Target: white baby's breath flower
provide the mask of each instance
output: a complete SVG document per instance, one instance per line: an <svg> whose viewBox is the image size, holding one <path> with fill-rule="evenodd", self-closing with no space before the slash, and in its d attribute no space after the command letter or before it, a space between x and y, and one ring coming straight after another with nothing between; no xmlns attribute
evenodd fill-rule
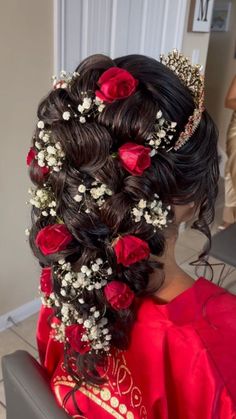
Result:
<svg viewBox="0 0 236 419"><path fill-rule="evenodd" d="M56 216L56 211L54 209L50 209L50 215L52 216Z"/></svg>
<svg viewBox="0 0 236 419"><path fill-rule="evenodd" d="M55 157L51 157L51 156L47 159L48 165L48 166L52 166L56 165L57 161Z"/></svg>
<svg viewBox="0 0 236 419"><path fill-rule="evenodd" d="M79 104L78 106L78 110L81 114L82 113L84 112L84 108L83 105Z"/></svg>
<svg viewBox="0 0 236 419"><path fill-rule="evenodd" d="M74 196L74 200L77 202L81 202L82 200L82 196L78 194Z"/></svg>
<svg viewBox="0 0 236 419"><path fill-rule="evenodd" d="M81 115L79 119L80 123L84 124L86 122L86 118L82 116Z"/></svg>
<svg viewBox="0 0 236 419"><path fill-rule="evenodd" d="M86 274L89 269L86 265L82 265L80 270L81 270L82 273Z"/></svg>
<svg viewBox="0 0 236 419"><path fill-rule="evenodd" d="M93 265L91 267L93 272L95 272L99 271L99 265L95 264L91 264Z"/></svg>
<svg viewBox="0 0 236 419"><path fill-rule="evenodd" d="M98 107L98 111L101 112L102 112L105 107L105 104L100 104Z"/></svg>
<svg viewBox="0 0 236 419"><path fill-rule="evenodd" d="M69 111L65 111L62 116L64 120L68 120L67 121L70 119L71 115Z"/></svg>
<svg viewBox="0 0 236 419"><path fill-rule="evenodd" d="M80 304L84 304L85 302L83 298L79 298L78 301Z"/></svg>
<svg viewBox="0 0 236 419"><path fill-rule="evenodd" d="M59 150L61 150L61 146L60 142L57 142L55 145L55 147Z"/></svg>
<svg viewBox="0 0 236 419"><path fill-rule="evenodd" d="M46 144L48 142L50 138L49 134L44 134L42 137L43 140Z"/></svg>
<svg viewBox="0 0 236 419"><path fill-rule="evenodd" d="M110 266L107 270L107 274L110 275L112 274L112 268Z"/></svg>
<svg viewBox="0 0 236 419"><path fill-rule="evenodd" d="M138 207L142 209L146 208L147 202L146 200L142 199L141 199L138 204Z"/></svg>
<svg viewBox="0 0 236 419"><path fill-rule="evenodd" d="M166 135L166 131L164 130L160 130L157 134L158 137L160 138L164 138Z"/></svg>
<svg viewBox="0 0 236 419"><path fill-rule="evenodd" d="M44 122L40 120L39 120L37 124L37 125L39 129L43 129L44 127Z"/></svg>
<svg viewBox="0 0 236 419"><path fill-rule="evenodd" d="M149 157L154 157L157 153L158 152L154 149L152 149L149 155L151 156ZM154 142L153 141L153 143L154 143Z"/></svg>
<svg viewBox="0 0 236 419"><path fill-rule="evenodd" d="M84 321L84 327L87 328L91 328L92 327L92 323L91 320L88 319Z"/></svg>
<svg viewBox="0 0 236 419"><path fill-rule="evenodd" d="M55 147L51 146L48 146L47 148L47 152L50 154L56 154L56 150Z"/></svg>
<svg viewBox="0 0 236 419"><path fill-rule="evenodd" d="M27 227L27 229L25 229L25 235L28 236L30 235L30 231Z"/></svg>
<svg viewBox="0 0 236 419"><path fill-rule="evenodd" d="M42 148L40 143L37 141L35 141L35 146L38 150L42 150L40 149Z"/></svg>
<svg viewBox="0 0 236 419"><path fill-rule="evenodd" d="M87 97L85 97L83 101L83 108L86 109L90 109L92 103L92 99Z"/></svg>
<svg viewBox="0 0 236 419"><path fill-rule="evenodd" d="M86 190L86 189L85 185L81 184L80 186L79 184L78 190L80 193L84 193Z"/></svg>
<svg viewBox="0 0 236 419"><path fill-rule="evenodd" d="M42 139L43 139L44 133L44 132L42 129L39 133L39 138Z"/></svg>

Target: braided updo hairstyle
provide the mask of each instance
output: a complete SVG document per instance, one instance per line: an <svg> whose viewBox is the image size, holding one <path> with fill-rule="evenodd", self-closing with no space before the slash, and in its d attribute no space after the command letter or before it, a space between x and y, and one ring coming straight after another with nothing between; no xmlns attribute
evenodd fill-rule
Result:
<svg viewBox="0 0 236 419"><path fill-rule="evenodd" d="M155 268L160 287L164 279L164 266L160 263L155 263L146 258L128 266L117 263L114 247L117 238L129 235L139 238L148 244L151 254L158 256L163 254L165 247L165 229L155 228L143 219L135 223L131 211L141 199L151 201L156 193L165 207L195 202L198 209L198 218L194 226L210 238L209 225L213 219L218 177L217 134L215 126L207 111L203 112L200 124L188 142L177 151L161 148L151 159L151 165L139 176L132 175L124 169L117 155L118 148L129 141L143 146L152 132L158 110L161 111L165 119L177 123L172 142L176 141L195 108L193 98L189 90L170 69L154 59L139 55L130 55L113 60L103 55L93 55L84 60L76 70L80 75L71 79L70 88L55 88L43 99L38 108L38 117L42 125L63 152L62 163L59 170L42 174L34 160L30 165L30 178L37 188L43 188L47 177L47 185L54 197L54 211L43 215L41 210L34 206L32 210L32 227L30 231L30 242L32 249L42 268L51 268L53 283L53 291L56 301L53 308L56 316L61 320L61 306L68 303L73 310L69 313L77 313L78 317L86 319L95 306L101 319L105 313L112 347L123 349L128 347L131 327L135 319L135 301L127 308L116 310L106 299L102 288L85 289L81 298L64 287L62 292L62 283L58 268L61 258L72 267L73 272L79 272L82 266L88 266L91 260L103 260L113 269L106 281L115 280L127 285L137 298L154 292L149 287L149 277ZM99 77L108 69L115 66L128 71L139 83L134 93L127 98L107 103L100 114L92 115L83 124L77 117L63 118L63 113L69 110L71 115L76 115L78 104L83 102L85 92L94 97ZM106 351L92 350L81 353L64 340L65 365L79 386L83 381L100 384L101 380L97 371L97 367L106 363ZM65 226L72 238L64 250L44 255L36 244L38 234L42 229L56 223ZM110 193L99 207L93 199L87 199L86 205L80 210L82 204L74 199L81 184L89 189L97 182L106 185ZM36 128L33 138L33 148L37 150L37 143L40 136L40 126ZM168 213L168 221L174 221L174 212L170 209Z"/></svg>

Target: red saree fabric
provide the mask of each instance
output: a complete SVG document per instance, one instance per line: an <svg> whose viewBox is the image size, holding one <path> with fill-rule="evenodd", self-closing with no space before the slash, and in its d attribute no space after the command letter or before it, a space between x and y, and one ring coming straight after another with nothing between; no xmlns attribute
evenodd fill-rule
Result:
<svg viewBox="0 0 236 419"><path fill-rule="evenodd" d="M106 376L108 380L101 388L85 385L75 392L75 398L83 415L78 414L71 395L66 402L64 408L73 418L102 419L117 418L138 419L236 419L236 297L203 278L199 278L193 286L167 304L161 305L151 298L143 299L140 305L137 319L132 330L131 345L127 351L114 351L110 358ZM75 384L63 365L63 345L52 339L50 326L52 312L50 308L42 307L39 317L37 335L40 358L48 374L52 389L58 402L62 407L64 397L74 388Z"/></svg>

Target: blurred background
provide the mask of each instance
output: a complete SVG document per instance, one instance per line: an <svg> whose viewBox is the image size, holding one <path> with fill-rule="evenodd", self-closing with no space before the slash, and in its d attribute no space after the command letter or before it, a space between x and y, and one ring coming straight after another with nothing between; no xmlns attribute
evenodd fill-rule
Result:
<svg viewBox="0 0 236 419"><path fill-rule="evenodd" d="M139 53L158 58L160 53L166 53L176 47L196 63L202 63L206 79L206 104L220 130L219 151L221 157L221 175L224 171L226 131L232 112L224 107L224 99L232 79L236 72L236 1L200 0L22 0L1 0L0 29L0 79L1 83L0 120L1 131L0 178L1 261L0 280L0 330L3 330L37 312L40 303L37 295L39 268L30 251L24 231L30 224L30 207L26 205L30 183L25 162L36 117L36 110L38 102L51 87L51 76L61 70L72 71L82 59L88 55L99 52L115 57L132 53ZM180 237L177 255L180 264L190 272L189 261L195 257L202 244L201 238L188 231ZM217 222L220 221L224 200L224 192L221 186L217 206ZM236 272L232 268L229 272L232 281L236 281ZM20 335L18 327L12 330ZM27 337L20 336L24 341Z"/></svg>

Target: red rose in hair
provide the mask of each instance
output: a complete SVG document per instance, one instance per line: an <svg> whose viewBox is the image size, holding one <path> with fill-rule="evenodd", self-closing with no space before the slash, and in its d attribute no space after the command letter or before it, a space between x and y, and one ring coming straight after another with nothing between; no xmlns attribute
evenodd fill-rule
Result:
<svg viewBox="0 0 236 419"><path fill-rule="evenodd" d="M35 148L30 148L30 149L27 155L27 165L28 167L35 158L37 154L35 150L33 149Z"/></svg>
<svg viewBox="0 0 236 419"><path fill-rule="evenodd" d="M81 354L84 354L90 350L90 343L87 341L82 341L82 337L85 332L83 325L75 324L73 325L67 326L65 331L66 337L72 349Z"/></svg>
<svg viewBox="0 0 236 419"><path fill-rule="evenodd" d="M131 95L135 92L138 82L129 72L123 69L116 67L111 67L102 74L97 83L100 89L95 92L96 96L103 101L108 102L112 102L118 99L123 99Z"/></svg>
<svg viewBox="0 0 236 419"><path fill-rule="evenodd" d="M52 275L51 268L49 267L45 267L47 268L43 268L42 271L40 279L40 285L41 291L45 293L48 297L52 292L53 290Z"/></svg>
<svg viewBox="0 0 236 419"><path fill-rule="evenodd" d="M132 290L124 283L117 281L113 281L106 285L104 289L105 296L107 300L114 309L118 310L123 309L127 309L131 304L133 300L134 296L134 294Z"/></svg>
<svg viewBox="0 0 236 419"><path fill-rule="evenodd" d="M50 225L45 227L39 231L36 237L36 242L35 240L37 246L44 255L48 255L54 253L56 253L62 250L65 250L68 244L72 241L73 237L64 224L56 224Z"/></svg>
<svg viewBox="0 0 236 419"><path fill-rule="evenodd" d="M127 267L141 260L148 258L150 254L150 250L147 242L144 241L137 237L130 235L126 235L126 236L119 238L114 247L114 250L117 258L117 262Z"/></svg>
<svg viewBox="0 0 236 419"><path fill-rule="evenodd" d="M151 159L150 155L151 149L148 147L144 147L144 146L132 143L127 143L122 146L118 149L118 154L123 166L127 171L133 175L140 176L142 175L144 170L148 168L151 164Z"/></svg>
<svg viewBox="0 0 236 419"><path fill-rule="evenodd" d="M29 153L28 151L26 162L27 160L27 166L30 166L31 164L32 163L34 167L38 170L41 175L44 175L49 173L49 168L45 166L44 167L40 167L36 159L37 154L36 150L32 147L31 149L30 147Z"/></svg>

